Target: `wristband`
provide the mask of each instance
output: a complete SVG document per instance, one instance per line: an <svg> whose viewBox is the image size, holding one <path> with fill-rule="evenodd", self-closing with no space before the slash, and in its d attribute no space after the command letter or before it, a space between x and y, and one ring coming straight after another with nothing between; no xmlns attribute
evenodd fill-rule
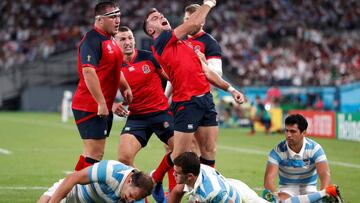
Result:
<svg viewBox="0 0 360 203"><path fill-rule="evenodd" d="M229 86L229 89L228 87L227 92L231 92L235 90L235 88L231 86Z"/></svg>
<svg viewBox="0 0 360 203"><path fill-rule="evenodd" d="M214 2L210 1L205 1L203 4L207 5L211 8L213 8L216 4Z"/></svg>

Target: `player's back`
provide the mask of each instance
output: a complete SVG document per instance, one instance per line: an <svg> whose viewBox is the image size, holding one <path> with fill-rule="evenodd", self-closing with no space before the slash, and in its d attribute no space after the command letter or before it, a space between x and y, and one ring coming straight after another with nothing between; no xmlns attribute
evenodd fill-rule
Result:
<svg viewBox="0 0 360 203"><path fill-rule="evenodd" d="M206 165L201 164L201 168L199 176L201 178L196 181L194 188L196 195L194 200L201 202L228 202L230 198L234 203L241 203L241 198L240 194L229 181L213 168Z"/></svg>
<svg viewBox="0 0 360 203"><path fill-rule="evenodd" d="M154 58L151 52L142 50L136 50L136 53L132 61L128 62L123 62L122 71L125 77L131 88L133 95L133 100L129 107L130 115L134 115L151 113L166 110L169 106L167 100L164 94L160 77L158 72L162 70L160 66Z"/></svg>
<svg viewBox="0 0 360 203"><path fill-rule="evenodd" d="M82 202L118 202L120 199L120 193L125 181L127 176L135 169L116 161L104 160L95 164L90 168L89 177L91 184L83 185L77 185L72 191L79 195L74 195L80 198Z"/></svg>
<svg viewBox="0 0 360 203"><path fill-rule="evenodd" d="M201 61L191 47L184 41L177 39L173 31L163 31L155 41L153 49L154 56L161 65L170 78L170 81L173 86L173 101L175 102L186 101L190 100L192 96L202 95L210 91L210 87L205 75L202 69Z"/></svg>

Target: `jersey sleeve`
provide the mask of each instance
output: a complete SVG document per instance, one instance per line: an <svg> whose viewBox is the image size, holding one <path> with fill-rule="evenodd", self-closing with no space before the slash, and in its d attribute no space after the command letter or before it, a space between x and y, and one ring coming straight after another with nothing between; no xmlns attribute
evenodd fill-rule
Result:
<svg viewBox="0 0 360 203"><path fill-rule="evenodd" d="M178 41L178 40L173 31L163 31L158 37L155 41L154 46L156 53L160 56L161 56L166 46L173 43Z"/></svg>
<svg viewBox="0 0 360 203"><path fill-rule="evenodd" d="M327 161L327 159L323 149L322 148L319 144L317 144L314 149L314 155L312 157L315 163L324 162L322 161Z"/></svg>
<svg viewBox="0 0 360 203"><path fill-rule="evenodd" d="M88 174L89 179L91 183L95 182L102 183L106 183L107 174L109 173L111 174L112 172L108 170L107 169L108 162L107 160L103 160L89 167Z"/></svg>
<svg viewBox="0 0 360 203"><path fill-rule="evenodd" d="M220 58L222 57L222 53L221 48L216 40L210 36L210 40L208 40L207 44L205 46L205 53L206 59L213 58Z"/></svg>
<svg viewBox="0 0 360 203"><path fill-rule="evenodd" d="M268 158L268 163L274 164L275 165L279 165L279 164L281 160L280 156L279 155L276 151L277 150L273 149L272 150L269 155Z"/></svg>
<svg viewBox="0 0 360 203"><path fill-rule="evenodd" d="M101 44L99 41L95 40L91 40L87 38L80 44L79 50L80 54L80 58L82 66L83 67L88 66L97 67L101 58Z"/></svg>

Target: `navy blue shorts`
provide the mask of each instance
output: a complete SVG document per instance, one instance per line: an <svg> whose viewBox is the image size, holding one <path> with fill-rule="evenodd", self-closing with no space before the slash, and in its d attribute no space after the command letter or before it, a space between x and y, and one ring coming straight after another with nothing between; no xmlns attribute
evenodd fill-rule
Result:
<svg viewBox="0 0 360 203"><path fill-rule="evenodd" d="M166 110L162 111L143 115L135 115L129 116L123 129L121 134L130 134L134 135L141 145L143 147L145 147L150 139L154 132L163 143L167 144L169 138L173 137L174 131L174 119L171 111Z"/></svg>
<svg viewBox="0 0 360 203"><path fill-rule="evenodd" d="M105 117L99 117L96 113L83 111L72 109L73 111L74 116L80 135L82 139L103 139L109 136L112 127L113 115L111 111L109 114L109 116Z"/></svg>
<svg viewBox="0 0 360 203"><path fill-rule="evenodd" d="M171 109L174 114L174 119L175 121L174 128L176 131L188 133L195 132L199 126L218 126L217 115L214 102L213 101L213 97L211 93L207 93L202 96L193 96L190 101L180 102L173 102L171 105Z"/></svg>

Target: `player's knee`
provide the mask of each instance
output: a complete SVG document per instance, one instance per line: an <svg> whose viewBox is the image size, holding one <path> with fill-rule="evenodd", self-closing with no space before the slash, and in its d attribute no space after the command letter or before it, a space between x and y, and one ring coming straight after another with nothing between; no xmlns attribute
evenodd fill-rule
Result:
<svg viewBox="0 0 360 203"><path fill-rule="evenodd" d="M201 145L202 150L201 151L208 154L215 154L217 149L216 148L216 144L208 144L206 145Z"/></svg>

